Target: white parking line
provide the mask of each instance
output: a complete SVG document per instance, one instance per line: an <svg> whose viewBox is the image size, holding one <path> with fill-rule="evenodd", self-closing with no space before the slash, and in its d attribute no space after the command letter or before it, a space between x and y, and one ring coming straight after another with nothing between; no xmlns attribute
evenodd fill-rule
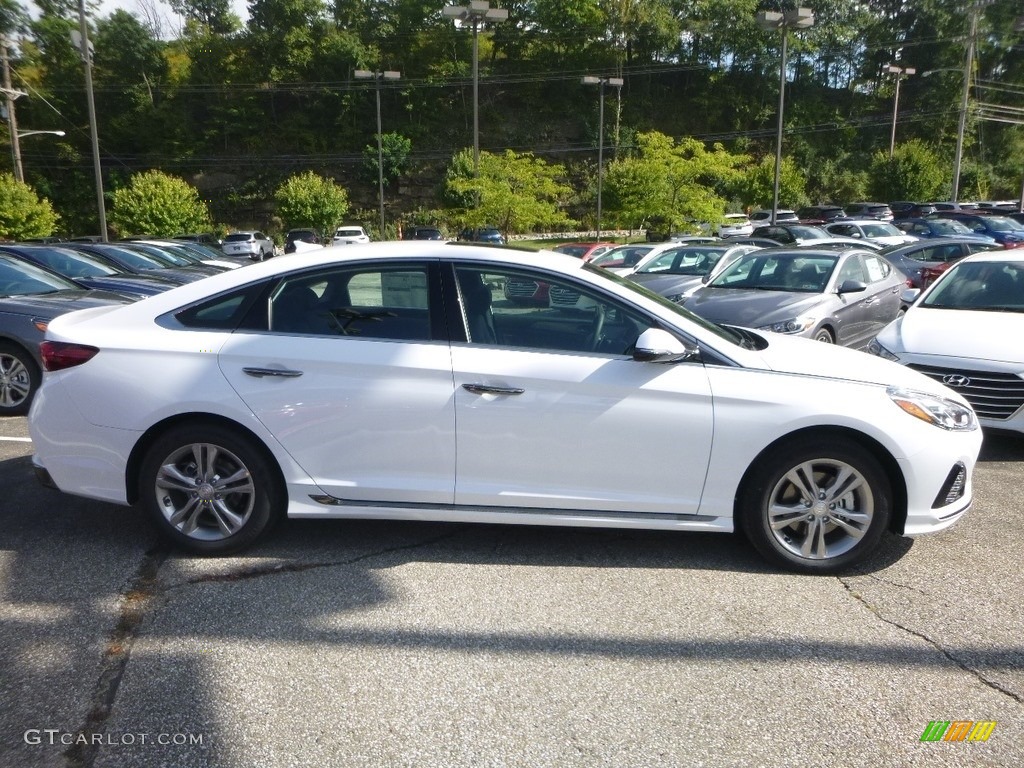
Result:
<svg viewBox="0 0 1024 768"><path fill-rule="evenodd" d="M31 438L27 437L8 437L0 436L0 441L28 442L31 442Z"/></svg>

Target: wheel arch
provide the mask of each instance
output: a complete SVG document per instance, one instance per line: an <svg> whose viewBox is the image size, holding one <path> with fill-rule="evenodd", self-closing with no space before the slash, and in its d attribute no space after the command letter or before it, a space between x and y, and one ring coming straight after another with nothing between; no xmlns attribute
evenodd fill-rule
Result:
<svg viewBox="0 0 1024 768"><path fill-rule="evenodd" d="M139 474L143 461L151 446L164 434L172 428L205 424L213 424L237 431L245 437L253 441L254 445L262 452L277 476L278 488L287 489L285 477L278 461L263 439L250 429L236 421L220 415L200 412L177 414L153 425L142 435L133 448L126 464L125 475L126 494L128 503L133 505L139 501Z"/></svg>
<svg viewBox="0 0 1024 768"><path fill-rule="evenodd" d="M739 482L734 500L733 517L737 530L741 527L743 518L739 510L739 504L754 471L764 461L788 442L800 438L810 438L844 440L852 440L871 453L879 462L889 481L893 494L893 503L889 527L892 532L902 534L907 515L907 500L906 481L897 461L884 445L868 435L852 428L835 426L809 427L791 432L777 439L763 449L748 466Z"/></svg>

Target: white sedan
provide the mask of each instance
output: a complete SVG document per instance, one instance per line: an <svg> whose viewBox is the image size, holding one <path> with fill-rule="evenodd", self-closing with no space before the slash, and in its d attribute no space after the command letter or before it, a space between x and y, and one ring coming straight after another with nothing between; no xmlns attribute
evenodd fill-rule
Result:
<svg viewBox="0 0 1024 768"><path fill-rule="evenodd" d="M1015 250L973 254L957 262L929 287L904 315L884 328L870 344L867 350L879 356L902 363L923 373L959 392L974 408L983 427L1024 433L1024 304L1024 257Z"/></svg>
<svg viewBox="0 0 1024 768"><path fill-rule="evenodd" d="M834 573L864 562L887 533L914 535L941 530L956 522L972 504L971 476L982 439L973 411L960 395L919 373L863 353L774 334L714 325L632 283L568 256L423 241L372 244L358 250L334 248L219 274L124 307L76 312L52 320L41 348L46 374L29 416L37 477L65 492L141 508L168 540L191 553L222 554L250 545L280 518L366 518L553 525L743 533L776 566L812 573ZM553 294L580 295L572 305L524 307L504 300L504 282L524 278L546 283Z"/></svg>

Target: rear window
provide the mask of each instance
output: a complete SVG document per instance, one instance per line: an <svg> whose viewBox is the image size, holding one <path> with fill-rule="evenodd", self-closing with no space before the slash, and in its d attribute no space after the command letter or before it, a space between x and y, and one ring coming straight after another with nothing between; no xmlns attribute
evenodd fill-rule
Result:
<svg viewBox="0 0 1024 768"><path fill-rule="evenodd" d="M229 234L224 238L224 242L246 242L253 239L253 236L249 233L237 233L233 234Z"/></svg>
<svg viewBox="0 0 1024 768"><path fill-rule="evenodd" d="M341 237L360 236L364 232L360 229L347 228L349 229L338 229L334 235Z"/></svg>

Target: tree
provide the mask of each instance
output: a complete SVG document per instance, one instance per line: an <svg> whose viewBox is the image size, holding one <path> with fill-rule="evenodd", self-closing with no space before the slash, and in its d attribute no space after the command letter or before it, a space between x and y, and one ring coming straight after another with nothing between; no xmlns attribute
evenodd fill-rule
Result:
<svg viewBox="0 0 1024 768"><path fill-rule="evenodd" d="M388 187L399 178L406 168L412 145L409 139L397 133L386 133L381 135L381 149L380 154L383 160L383 185ZM370 183L375 183L379 182L378 168L378 147L374 144L365 146L363 153L363 168L365 180Z"/></svg>
<svg viewBox="0 0 1024 768"><path fill-rule="evenodd" d="M891 159L885 151L875 152L869 172L869 187L872 198L885 201L896 200L922 200L937 199L947 194L949 179L945 168L934 151L926 144L917 139L898 144Z"/></svg>
<svg viewBox="0 0 1024 768"><path fill-rule="evenodd" d="M114 193L109 219L112 228L121 236L146 235L157 237L172 237L183 232L202 231L211 227L211 218L206 204L200 200L197 190L182 179L154 170L134 175L127 186L117 189Z"/></svg>
<svg viewBox="0 0 1024 768"><path fill-rule="evenodd" d="M709 152L701 141L690 138L676 140L657 131L637 135L637 155L611 162L607 170L604 188L608 193L607 211L623 225L636 229L654 220L671 228L681 227L686 222L719 222L728 202L723 196L743 178L739 168L746 160L745 156L732 154L716 143Z"/></svg>
<svg viewBox="0 0 1024 768"><path fill-rule="evenodd" d="M312 172L306 172L289 177L275 192L275 198L278 208L278 216L281 220L285 229L311 227L326 233L331 232L341 222L348 212L349 204L347 192L332 180L320 176Z"/></svg>
<svg viewBox="0 0 1024 768"><path fill-rule="evenodd" d="M47 199L38 197L34 190L25 183L17 181L11 173L0 174L0 239L21 240L28 238L43 237L52 235L60 218Z"/></svg>
<svg viewBox="0 0 1024 768"><path fill-rule="evenodd" d="M572 189L561 180L565 178L565 169L560 165L552 165L530 153L518 154L508 149L502 154L480 152L478 177L472 177L472 150L463 150L453 158L447 181L449 197L464 200L477 200L475 204L456 215L462 225L476 227L491 224L498 226L504 233L567 227L574 224L563 208L572 195ZM451 169L470 169L469 173L452 173Z"/></svg>
<svg viewBox="0 0 1024 768"><path fill-rule="evenodd" d="M766 156L757 164L746 169L739 196L744 205L770 209L773 201L775 160L774 156ZM791 158L783 157L780 169L780 182L779 207L795 209L807 203L805 175Z"/></svg>

